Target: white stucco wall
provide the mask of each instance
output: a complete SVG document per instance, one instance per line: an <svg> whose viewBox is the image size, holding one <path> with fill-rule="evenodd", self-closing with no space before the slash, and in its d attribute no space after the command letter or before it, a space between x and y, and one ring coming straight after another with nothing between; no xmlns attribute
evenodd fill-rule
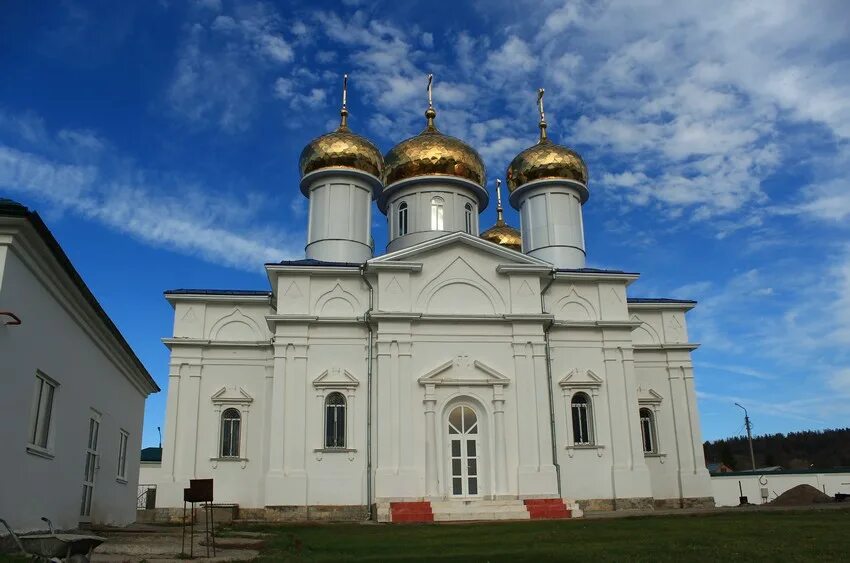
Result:
<svg viewBox="0 0 850 563"><path fill-rule="evenodd" d="M850 472L836 473L831 472L827 473L806 472L804 473L790 473L774 474L770 473L751 475L712 475L711 480L711 485L716 504L720 506L738 506L741 488L751 504L762 504L761 488L768 488L768 502L790 489L801 484L808 484L831 497L838 493L850 494ZM739 481L741 486L739 490Z"/></svg>
<svg viewBox="0 0 850 563"><path fill-rule="evenodd" d="M23 320L20 326L0 326L0 356L2 363L0 382L0 409L3 419L5 441L3 462L0 466L0 514L17 530L45 529L41 516L49 517L57 528L75 528L79 523L89 419L94 414L99 417L98 461L92 502L91 521L98 524L125 525L134 521L145 391L128 379L121 363L125 361L107 341L101 321L81 303L65 274L32 236L28 237L27 249L22 249L19 236L11 239L11 247L0 246L0 310L12 310ZM54 399L47 455L37 455L28 450L33 424L36 374L39 370L59 383ZM128 432L126 481L118 479L118 449L121 429Z"/></svg>

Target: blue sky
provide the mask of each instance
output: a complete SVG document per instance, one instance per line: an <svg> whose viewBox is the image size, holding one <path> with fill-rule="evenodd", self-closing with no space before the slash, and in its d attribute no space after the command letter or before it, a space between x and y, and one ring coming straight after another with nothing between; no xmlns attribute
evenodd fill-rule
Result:
<svg viewBox="0 0 850 563"><path fill-rule="evenodd" d="M550 138L578 149L589 165L591 198L584 208L589 266L642 272L631 295L694 298L701 303L688 317L692 340L703 345L694 355L704 438L711 439L740 433L743 425L735 400L748 406L757 433L847 426L850 411L850 7L844 1L794 2L780 0L695 2L566 2L562 0L453 2L284 2L162 0L129 2L19 2L3 4L0 30L0 194L39 210L82 275L164 391L148 400L143 443L155 446L164 415L168 356L159 338L170 335L172 318L162 290L183 287L267 289L262 263L303 256L306 202L298 189L297 158L307 141L337 125L341 75L349 72L350 126L385 150L424 127L425 74L434 72L438 127L471 143L486 160L489 178L503 177L509 159L536 139L535 91L545 86ZM385 221L375 209L377 248L386 245ZM482 226L496 220L493 206L482 213Z"/></svg>

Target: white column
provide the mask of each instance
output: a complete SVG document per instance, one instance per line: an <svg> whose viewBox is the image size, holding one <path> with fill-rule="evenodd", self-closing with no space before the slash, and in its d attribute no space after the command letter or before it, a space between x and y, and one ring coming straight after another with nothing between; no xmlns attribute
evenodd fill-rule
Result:
<svg viewBox="0 0 850 563"><path fill-rule="evenodd" d="M435 387L432 383L426 386L425 398L423 401L425 413L426 447L426 488L428 497L435 498L439 496L439 486L437 448L437 426L435 408L436 408Z"/></svg>
<svg viewBox="0 0 850 563"><path fill-rule="evenodd" d="M496 495L504 495L508 493L507 486L506 434L505 431L504 408L505 401L502 385L494 385L493 391L494 395L493 401L494 419L494 442L495 484L494 491Z"/></svg>
<svg viewBox="0 0 850 563"><path fill-rule="evenodd" d="M282 477L284 460L284 415L285 387L284 383L286 366L286 349L288 345L275 344L272 391L269 403L270 413L270 427L268 443L269 455L269 474Z"/></svg>

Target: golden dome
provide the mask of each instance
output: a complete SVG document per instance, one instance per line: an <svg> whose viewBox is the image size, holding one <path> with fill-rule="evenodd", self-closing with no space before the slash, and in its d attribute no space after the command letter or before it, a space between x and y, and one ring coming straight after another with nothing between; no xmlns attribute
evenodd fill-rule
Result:
<svg viewBox="0 0 850 563"><path fill-rule="evenodd" d="M510 193L526 183L536 180L553 178L574 180L586 185L588 177L587 167L579 154L569 148L552 143L545 138L537 144L523 151L515 157L509 166L506 174L508 186Z"/></svg>
<svg viewBox="0 0 850 563"><path fill-rule="evenodd" d="M502 220L498 220L494 226L480 234L480 238L492 243L509 248L516 251L521 252L522 248L522 243L520 231L508 225Z"/></svg>
<svg viewBox="0 0 850 563"><path fill-rule="evenodd" d="M486 173L482 159L475 150L461 140L441 133L434 124L436 113L433 108L429 108L425 114L428 119L427 127L418 135L400 142L387 153L384 159L384 182L387 186L401 180L418 176L435 175L455 176L469 180L483 187L486 182Z"/></svg>
<svg viewBox="0 0 850 563"><path fill-rule="evenodd" d="M501 180L497 178L496 182L497 204L497 220L494 226L480 234L480 238L492 243L509 248L518 252L522 252L522 243L520 231L506 224L503 217L503 210L501 200Z"/></svg>
<svg viewBox="0 0 850 563"><path fill-rule="evenodd" d="M309 173L323 168L340 167L356 169L380 178L382 174L383 164L383 158L379 149L367 139L351 132L347 126L347 111L344 107L341 112L341 124L337 130L319 137L310 142L303 150L299 160L300 171L302 177Z"/></svg>
<svg viewBox="0 0 850 563"><path fill-rule="evenodd" d="M588 171L586 165L580 155L574 151L564 146L552 143L547 137L546 130L547 125L543 111L543 89L539 89L538 94L538 107L540 114L540 138L537 144L526 149L517 155L508 167L506 175L509 190L511 193L521 186L532 181L544 179L566 179L578 181L586 186L588 179Z"/></svg>

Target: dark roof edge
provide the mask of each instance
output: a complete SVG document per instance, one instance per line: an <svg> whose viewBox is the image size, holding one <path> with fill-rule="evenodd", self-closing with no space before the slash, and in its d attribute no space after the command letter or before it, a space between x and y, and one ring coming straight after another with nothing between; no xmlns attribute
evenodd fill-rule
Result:
<svg viewBox="0 0 850 563"><path fill-rule="evenodd" d="M301 259L299 260L288 260L277 262L270 262L265 264L265 266L284 266L307 267L343 267L360 268L364 263L337 262L327 261L323 261L312 259Z"/></svg>
<svg viewBox="0 0 850 563"><path fill-rule="evenodd" d="M630 272L618 270L593 268L557 268L556 271L560 273L576 273L599 274L628 275L632 275L636 276L641 274L635 272Z"/></svg>
<svg viewBox="0 0 850 563"><path fill-rule="evenodd" d="M697 301L684 299L664 298L649 298L629 297L627 299L627 303L636 303L634 304L644 303L653 304L651 303L666 304L689 304L687 305L697 304Z"/></svg>
<svg viewBox="0 0 850 563"><path fill-rule="evenodd" d="M131 360L146 378L148 382L156 392L162 391L112 320L106 313L98 301L77 271L52 233L37 213L20 204L7 200L1 200L0 205L0 216L22 217L28 220L51 252L53 256L75 285L82 295L115 338L120 346L127 353Z"/></svg>
<svg viewBox="0 0 850 563"><path fill-rule="evenodd" d="M813 469L787 469L771 471L759 471L758 469L754 472L750 470L726 472L710 472L710 477L729 477L771 475L784 475L807 474L830 473L850 473L850 467L837 467L833 468Z"/></svg>
<svg viewBox="0 0 850 563"><path fill-rule="evenodd" d="M202 289L180 288L163 291L164 295L216 295L239 296L270 296L272 291L266 290L246 290L208 289Z"/></svg>

